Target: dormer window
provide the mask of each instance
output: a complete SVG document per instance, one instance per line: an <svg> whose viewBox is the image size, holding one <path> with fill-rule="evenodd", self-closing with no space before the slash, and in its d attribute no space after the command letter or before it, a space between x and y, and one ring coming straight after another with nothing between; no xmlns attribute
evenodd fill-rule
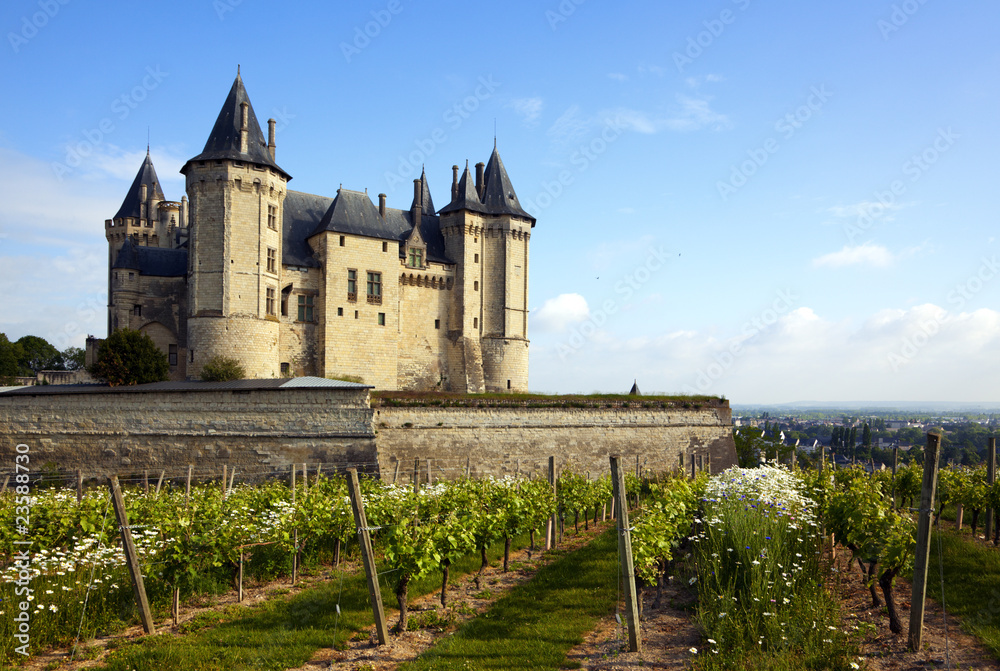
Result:
<svg viewBox="0 0 1000 671"><path fill-rule="evenodd" d="M416 248L410 248L408 252L408 259L407 266L413 268L423 268L423 250Z"/></svg>

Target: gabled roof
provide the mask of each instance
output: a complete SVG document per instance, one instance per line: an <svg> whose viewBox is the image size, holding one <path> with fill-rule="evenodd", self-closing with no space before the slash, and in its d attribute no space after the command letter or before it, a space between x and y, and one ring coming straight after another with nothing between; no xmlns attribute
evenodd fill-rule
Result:
<svg viewBox="0 0 1000 671"><path fill-rule="evenodd" d="M288 190L284 206L283 233L284 248L283 259L284 264L314 267L320 265L312 257L312 250L307 240L317 234L327 231L397 241L400 245L399 254L403 256L403 247L413 231L413 217L410 211L387 207L384 219L366 193L341 188L334 199ZM422 214L419 234L427 248L427 261L450 264L454 262L447 257L438 217Z"/></svg>
<svg viewBox="0 0 1000 671"><path fill-rule="evenodd" d="M422 171L421 179L422 189L421 197L422 201L422 206L421 211L423 215L435 215L435 210L429 190L428 184L425 171ZM415 195L411 208L412 209L418 205Z"/></svg>
<svg viewBox="0 0 1000 671"><path fill-rule="evenodd" d="M341 188L316 228L309 236L326 231L331 231L377 238L398 240L402 231L389 229L379 212L366 193Z"/></svg>
<svg viewBox="0 0 1000 671"><path fill-rule="evenodd" d="M482 201L489 213L494 214L510 214L530 219L533 226L536 220L521 207L496 147L495 146L493 152L487 164L484 174L484 190Z"/></svg>
<svg viewBox="0 0 1000 671"><path fill-rule="evenodd" d="M137 245L129 235L122 245L113 268L138 270L142 275L165 277L182 277L187 274L188 250L183 248L179 249L172 249Z"/></svg>
<svg viewBox="0 0 1000 671"><path fill-rule="evenodd" d="M158 200L166 200L153 166L148 149L147 154L118 212L114 215L113 219L130 218L141 218L142 204L141 193L143 184L147 187L148 195Z"/></svg>
<svg viewBox="0 0 1000 671"><path fill-rule="evenodd" d="M486 208L479 198L468 165L467 166L458 184L458 190L456 198L448 205L441 210L440 214L456 211L467 210L482 213L488 213Z"/></svg>
<svg viewBox="0 0 1000 671"><path fill-rule="evenodd" d="M277 165L271 157L264 134L261 129L239 73L220 112L202 153L189 160L181 170L181 174L186 174L187 166L194 161L221 160L236 160L272 168L291 180L291 176ZM247 152L241 152L242 103L248 104L248 123Z"/></svg>

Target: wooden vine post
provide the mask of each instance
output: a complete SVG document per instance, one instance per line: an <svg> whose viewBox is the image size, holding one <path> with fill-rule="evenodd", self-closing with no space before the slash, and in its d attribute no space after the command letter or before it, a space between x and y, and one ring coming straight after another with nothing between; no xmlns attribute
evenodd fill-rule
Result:
<svg viewBox="0 0 1000 671"><path fill-rule="evenodd" d="M557 526L557 511L548 520L547 525L545 549L549 550L553 548L555 544L555 537ZM556 494L555 463L555 457L550 455L548 463L548 480L554 495Z"/></svg>
<svg viewBox="0 0 1000 671"><path fill-rule="evenodd" d="M994 483L996 476L996 437L988 437L987 465L987 484L990 489ZM985 536L986 540L988 541L993 525L993 519L996 512L991 508L986 508L985 527L986 531Z"/></svg>
<svg viewBox="0 0 1000 671"><path fill-rule="evenodd" d="M611 456L610 461L612 476L613 495L620 512L617 519L618 544L620 557L621 577L625 584L626 617L628 626L629 652L641 652L641 636L639 627L638 602L635 580L630 534L628 507L625 501L626 494L624 482L624 474L620 466L620 456Z"/></svg>
<svg viewBox="0 0 1000 671"><path fill-rule="evenodd" d="M372 605L379 645L385 645L388 641L388 630L386 622L370 536L356 469L348 468L348 488L355 522L359 538L359 544L366 575L368 590Z"/></svg>
<svg viewBox="0 0 1000 671"><path fill-rule="evenodd" d="M80 503L82 502L83 494L83 477L81 468L76 470L77 480L77 502Z"/></svg>
<svg viewBox="0 0 1000 671"><path fill-rule="evenodd" d="M124 502L117 476L111 476L110 483L112 502L117 518L121 534L123 548L129 573L131 578L144 630L148 635L155 632L155 626L144 586L140 565L129 525Z"/></svg>
<svg viewBox="0 0 1000 671"><path fill-rule="evenodd" d="M913 652L921 649L930 548L930 534L938 472L941 436L936 433L928 433L924 459L924 470L919 512L917 514L917 538L911 596L911 607L909 623L909 647Z"/></svg>
<svg viewBox="0 0 1000 671"><path fill-rule="evenodd" d="M293 586L296 584L298 575L298 540L297 527L293 531L292 575L291 580ZM294 510L296 503L296 464L292 462L290 473L291 501Z"/></svg>

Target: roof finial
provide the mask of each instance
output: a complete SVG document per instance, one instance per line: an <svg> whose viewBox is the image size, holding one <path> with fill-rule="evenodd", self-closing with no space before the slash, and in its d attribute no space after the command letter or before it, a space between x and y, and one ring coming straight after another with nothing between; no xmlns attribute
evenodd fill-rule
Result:
<svg viewBox="0 0 1000 671"><path fill-rule="evenodd" d="M150 126L147 126L147 157L149 157L150 153Z"/></svg>
<svg viewBox="0 0 1000 671"><path fill-rule="evenodd" d="M494 123L494 148L496 151L497 145L497 120L495 116Z"/></svg>
<svg viewBox="0 0 1000 671"><path fill-rule="evenodd" d="M240 76L240 64L238 64L238 70L237 75L239 79Z"/></svg>

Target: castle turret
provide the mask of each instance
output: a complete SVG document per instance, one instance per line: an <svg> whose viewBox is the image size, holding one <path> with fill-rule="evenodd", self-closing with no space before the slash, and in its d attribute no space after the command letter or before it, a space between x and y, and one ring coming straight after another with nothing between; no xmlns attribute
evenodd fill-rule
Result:
<svg viewBox="0 0 1000 671"><path fill-rule="evenodd" d="M482 305L481 336L486 391L527 391L528 379L527 299L528 295L528 246L535 219L521 207L503 163L495 146L483 175L482 204L489 214L483 234Z"/></svg>
<svg viewBox="0 0 1000 671"><path fill-rule="evenodd" d="M218 354L239 359L250 377L279 377L279 322L283 205L290 176L274 162L274 132L270 132L270 142L265 140L239 72L201 154L189 160L182 169L190 199L187 215L189 234L189 260L188 377L198 377L204 364Z"/></svg>
<svg viewBox="0 0 1000 671"><path fill-rule="evenodd" d="M455 308L451 313L450 334L456 350L451 360L454 370L464 370L465 386L461 391L526 391L528 383L527 296L528 241L535 219L522 209L495 147L488 165L477 164L475 183L468 167L453 188L452 202L440 211L441 225L449 257L457 262Z"/></svg>

